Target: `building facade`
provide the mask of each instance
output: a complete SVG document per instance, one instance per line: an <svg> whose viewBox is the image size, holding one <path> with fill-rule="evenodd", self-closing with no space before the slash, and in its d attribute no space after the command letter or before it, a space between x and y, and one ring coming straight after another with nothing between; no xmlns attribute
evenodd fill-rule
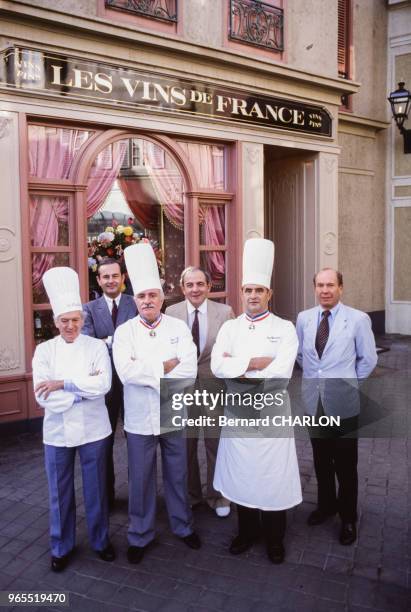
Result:
<svg viewBox="0 0 411 612"><path fill-rule="evenodd" d="M247 237L264 236L275 241L274 310L294 321L299 310L313 305L312 277L316 269L326 266L338 267L344 274L345 302L370 313L376 329L382 331L386 313L388 331L410 333L411 286L401 279L407 264L397 252L410 252L410 174L408 158L402 155L389 118L387 82L394 83L394 58L402 51L400 66L409 71L410 39L395 11L409 11L409 1L396 8L381 0L315 0L211 0L0 0L1 77L0 82L0 144L2 205L0 211L0 266L6 289L0 308L5 322L0 345L0 422L25 421L41 416L31 390L31 360L35 344L53 334L51 311L40 279L50 266L71 265L79 272L83 300L93 296L93 262L100 252L116 253L117 243L110 241L119 225L132 228L121 235L122 245L133 240L150 240L156 251L168 302L179 299L178 278L185 265L203 265L213 278L213 297L239 307L242 244Z"/></svg>

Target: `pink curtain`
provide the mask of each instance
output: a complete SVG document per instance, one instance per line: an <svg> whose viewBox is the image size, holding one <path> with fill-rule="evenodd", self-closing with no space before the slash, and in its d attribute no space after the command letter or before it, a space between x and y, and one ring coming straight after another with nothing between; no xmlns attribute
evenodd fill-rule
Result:
<svg viewBox="0 0 411 612"><path fill-rule="evenodd" d="M32 244L37 247L48 247L52 248L58 244L59 222L63 221L68 222L68 205L67 198L60 197L51 198L47 196L30 196L30 228ZM42 253L37 255L33 261L33 273L32 282L34 290L38 289L41 284L42 275L54 264L54 255L50 254Z"/></svg>
<svg viewBox="0 0 411 612"><path fill-rule="evenodd" d="M184 210L182 193L183 189L183 180L180 171L167 154L164 155L164 166L159 168L158 158L155 147L145 141L144 144L144 164L148 172L151 179L153 188L159 204L163 205L164 212L170 223L179 229L183 230L184 226Z"/></svg>
<svg viewBox="0 0 411 612"><path fill-rule="evenodd" d="M72 164L77 153L92 133L85 130L76 130L42 126L30 125L28 129L29 143L29 175L41 178L68 179Z"/></svg>
<svg viewBox="0 0 411 612"><path fill-rule="evenodd" d="M104 203L116 179L123 161L128 145L128 141L120 141L112 144L99 153L90 171L87 187L87 205L86 214L88 218L92 217Z"/></svg>
<svg viewBox="0 0 411 612"><path fill-rule="evenodd" d="M30 175L42 178L68 178L71 165L77 151L89 134L85 131L54 128L46 128L42 126L29 126L29 171ZM32 244L38 247L54 247L58 243L59 221L68 222L68 212L67 199L61 197L31 196L30 201L30 224ZM43 274L53 265L54 255L42 253L33 260L33 277L32 281L34 290L39 288Z"/></svg>
<svg viewBox="0 0 411 612"><path fill-rule="evenodd" d="M225 244L225 234L224 230L225 226L225 221L224 214L225 210L224 206L215 206L207 208L205 212L204 227L206 243L209 246L214 245L219 246ZM221 252L216 251L206 253L206 257L210 274L214 283L218 285L224 283L225 269L225 261L224 254Z"/></svg>
<svg viewBox="0 0 411 612"><path fill-rule="evenodd" d="M201 188L224 189L224 149L222 146L197 143L179 142L180 145L184 150L194 168L197 180ZM200 207L200 224L204 224L204 232L205 244L208 246L221 246L225 244L225 215L223 206L208 206L203 208ZM215 251L206 253L206 258L207 266L213 281L217 285L223 283L225 272L225 258L222 252Z"/></svg>
<svg viewBox="0 0 411 612"><path fill-rule="evenodd" d="M220 190L224 190L224 146L220 145L211 145L199 143L178 141L178 143L183 150L190 161L193 165L199 187L202 188L207 188Z"/></svg>

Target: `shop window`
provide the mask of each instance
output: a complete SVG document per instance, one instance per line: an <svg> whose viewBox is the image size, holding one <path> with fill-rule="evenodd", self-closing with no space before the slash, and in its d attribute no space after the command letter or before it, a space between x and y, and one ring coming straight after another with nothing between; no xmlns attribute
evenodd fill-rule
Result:
<svg viewBox="0 0 411 612"><path fill-rule="evenodd" d="M95 270L99 259L104 256L110 256L122 261L124 248L139 241L149 241L152 245L157 259L164 292L167 302L179 298L179 276L185 265L184 250L184 183L182 175L170 155L160 146L141 138L130 138L108 146L100 153L92 167L88 181L87 212L88 224L88 243L89 289L90 299L97 297L100 291L95 278ZM110 168L104 168L102 160L111 157L112 163ZM125 290L131 292L131 288L127 280Z"/></svg>
<svg viewBox="0 0 411 612"><path fill-rule="evenodd" d="M26 220L30 239L26 247L27 273L31 272L32 284L31 302L34 342L47 340L56 334L50 305L41 280L45 272L53 266L70 266L79 271L82 290L86 288L87 268L89 299L97 298L100 291L95 276L98 260L105 255L122 261L124 248L140 241L149 241L155 251L166 300L166 305L182 299L179 284L180 272L188 265L202 265L212 277L212 298L225 301L228 293L226 279L227 245L234 236L235 216L230 204L234 195L227 192L227 145L181 140L173 144L177 154L187 158L191 167L192 189L188 191L185 176L170 151L160 142L145 137L128 135L104 145L104 132L56 126L32 124L28 126L29 192ZM88 173L83 174L84 164L90 164ZM132 292L128 281L123 290ZM234 286L231 277L228 285ZM101 148L96 144L101 139Z"/></svg>
<svg viewBox="0 0 411 612"><path fill-rule="evenodd" d="M278 2L267 0L263 2L259 0L229 0L229 36L230 40L278 53L284 51L284 13Z"/></svg>
<svg viewBox="0 0 411 612"><path fill-rule="evenodd" d="M209 272L211 279L213 292L222 292L226 291L225 276L226 265L225 260L226 253L225 210L225 203L216 203L214 201L212 205L204 203L200 205L200 255L201 267L205 269Z"/></svg>
<svg viewBox="0 0 411 612"><path fill-rule="evenodd" d="M351 63L350 59L351 55L352 31L351 10L351 0L338 0L338 46L337 50L338 62L338 77L345 79L351 79ZM341 100L343 109L346 110L351 110L352 98L348 95L344 95Z"/></svg>

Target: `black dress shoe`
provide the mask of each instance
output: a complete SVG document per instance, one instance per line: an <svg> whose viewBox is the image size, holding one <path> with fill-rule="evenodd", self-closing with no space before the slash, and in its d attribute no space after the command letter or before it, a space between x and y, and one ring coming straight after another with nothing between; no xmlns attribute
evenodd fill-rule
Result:
<svg viewBox="0 0 411 612"><path fill-rule="evenodd" d="M236 555L240 554L246 551L252 547L254 540L249 538L246 538L242 536L238 535L232 541L229 550L230 554Z"/></svg>
<svg viewBox="0 0 411 612"><path fill-rule="evenodd" d="M61 557L59 557L51 556L51 570L54 572L62 572L66 567L68 563L69 558L69 554L67 554Z"/></svg>
<svg viewBox="0 0 411 612"><path fill-rule="evenodd" d="M201 548L201 541L197 533L196 532L192 532L191 534L180 539L190 548L196 550Z"/></svg>
<svg viewBox="0 0 411 612"><path fill-rule="evenodd" d="M342 545L351 545L356 541L357 537L357 532L355 523L343 522L341 526L340 534L339 536L339 540Z"/></svg>
<svg viewBox="0 0 411 612"><path fill-rule="evenodd" d="M281 543L280 545L275 545L267 546L267 553L268 557L274 565L275 564L280 564L284 561L285 555L285 551L284 547Z"/></svg>
<svg viewBox="0 0 411 612"><path fill-rule="evenodd" d="M113 547L111 543L109 543L104 549L100 551L96 551L99 557L104 561L110 562L114 561L115 557L116 557L114 548Z"/></svg>
<svg viewBox="0 0 411 612"><path fill-rule="evenodd" d="M139 564L142 560L144 556L145 550L146 547L133 546L129 546L127 552L127 558L129 563L132 564Z"/></svg>
<svg viewBox="0 0 411 612"><path fill-rule="evenodd" d="M335 515L335 512L326 512L319 509L317 509L310 513L308 517L307 522L308 525L313 526L321 524L325 522L330 517Z"/></svg>

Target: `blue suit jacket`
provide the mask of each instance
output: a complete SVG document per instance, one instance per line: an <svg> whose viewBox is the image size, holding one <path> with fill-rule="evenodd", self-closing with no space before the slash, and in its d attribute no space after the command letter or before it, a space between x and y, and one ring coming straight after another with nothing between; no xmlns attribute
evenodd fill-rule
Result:
<svg viewBox="0 0 411 612"><path fill-rule="evenodd" d="M104 296L83 305L83 310L86 316L82 331L83 334L102 339L113 336L115 331L112 320L111 315ZM122 294L119 305L116 324L116 327L137 315L137 309L133 297L127 294Z"/></svg>
<svg viewBox="0 0 411 612"><path fill-rule="evenodd" d="M316 413L319 397L321 397L324 414L346 418L359 414L360 400L358 389L358 381L367 378L377 364L377 356L375 342L370 319L366 313L346 306L341 303L330 331L329 338L320 360L314 345L318 327L318 306L302 312L298 316L296 325L299 342L297 360L303 370L302 396L306 412L312 415Z"/></svg>

